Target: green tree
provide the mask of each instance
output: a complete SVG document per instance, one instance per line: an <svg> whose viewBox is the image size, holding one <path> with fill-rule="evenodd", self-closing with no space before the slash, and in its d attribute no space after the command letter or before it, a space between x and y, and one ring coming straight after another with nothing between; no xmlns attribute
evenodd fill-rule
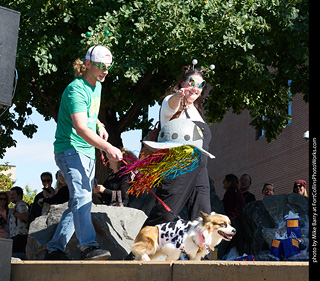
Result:
<svg viewBox="0 0 320 281"><path fill-rule="evenodd" d="M27 184L24 189L25 189L23 197L23 200L30 205L31 204L34 202L34 199L37 194L38 193L36 189L35 190L31 190L31 189Z"/></svg>
<svg viewBox="0 0 320 281"><path fill-rule="evenodd" d="M1 5L21 12L19 40L16 66L19 72L19 81L14 101L14 113L8 112L1 117L0 155L4 154L5 148L16 144L11 135L14 129L22 130L29 138L35 133L37 126L27 121L33 107L47 119L56 119L61 95L65 87L72 79L72 62L79 57L83 57L87 48L94 44L106 44L112 51L116 65L109 74L103 86L103 97L99 119L106 124L112 144L122 145L120 134L128 129L148 128L152 122L143 118L146 108L158 101L165 91L176 79L183 65L190 64L195 57L199 62L198 66L206 67L215 63L216 69L207 73L206 79L213 87L205 102L207 120L212 123L221 121L225 113L230 109L237 115L245 109L249 110L252 118L251 125L258 129L264 128L267 141L277 138L290 117L285 112L289 101L298 93L302 93L306 102L309 100L309 55L308 51L309 41L309 2L300 0L281 1L277 0L228 0L205 1L201 0L138 0L134 1L118 0L56 0L21 0L17 1L3 0ZM291 79L291 88L287 85Z"/></svg>

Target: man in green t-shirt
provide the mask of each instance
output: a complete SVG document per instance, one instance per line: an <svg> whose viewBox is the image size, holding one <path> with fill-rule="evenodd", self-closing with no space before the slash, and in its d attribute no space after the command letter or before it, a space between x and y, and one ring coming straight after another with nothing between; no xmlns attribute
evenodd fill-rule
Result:
<svg viewBox="0 0 320 281"><path fill-rule="evenodd" d="M117 161L122 160L122 152L108 142L108 134L103 125L98 119L102 86L101 85L112 66L112 55L110 51L103 46L97 45L89 48L84 62L79 59L75 61L74 66L75 74L76 78L68 85L62 95L59 111L54 146L55 160L62 173L63 176L67 183L69 191L69 197L68 208L63 214L53 237L47 245L47 251L45 259L58 260L67 259L65 252L67 244L75 231L79 243L78 247L82 251L82 259L106 259L110 257L109 251L100 249L98 244L95 240L96 233L91 220L92 190L95 171L95 147L106 152L108 158Z"/></svg>

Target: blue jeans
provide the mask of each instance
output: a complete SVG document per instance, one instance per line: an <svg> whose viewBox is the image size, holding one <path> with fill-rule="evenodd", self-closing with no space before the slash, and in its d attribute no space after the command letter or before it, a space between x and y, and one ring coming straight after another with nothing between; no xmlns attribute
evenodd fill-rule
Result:
<svg viewBox="0 0 320 281"><path fill-rule="evenodd" d="M61 153L55 154L55 160L57 165L60 169L69 189L69 196L68 209L64 211L53 237L47 245L47 250L53 251L58 249L65 252L67 244L75 231L79 243L78 248L82 251L91 246L99 246L95 239L96 234L91 217L92 193L92 188L94 179L95 167L95 160L88 157L74 149L69 149Z"/></svg>

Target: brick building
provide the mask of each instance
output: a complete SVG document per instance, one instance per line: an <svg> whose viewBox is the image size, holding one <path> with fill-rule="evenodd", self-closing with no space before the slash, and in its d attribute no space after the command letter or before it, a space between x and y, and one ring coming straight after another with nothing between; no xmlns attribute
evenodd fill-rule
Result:
<svg viewBox="0 0 320 281"><path fill-rule="evenodd" d="M264 183L273 183L275 188L275 194L291 193L293 186L295 180L303 179L307 181L307 190L309 195L309 185L308 181L309 177L309 143L303 138L303 134L309 130L309 104L304 102L301 95L296 95L290 106L289 113L291 109L292 120L278 137L275 141L268 143L263 135L263 132L257 132L254 128L249 125L251 118L248 111L244 111L241 115L235 115L228 111L221 123L214 124L211 128L212 138L209 151L214 154L217 158L208 161L208 168L209 176L214 180L217 194L222 200L225 191L223 188L222 182L226 174L232 173L239 177L245 173L249 174L252 179L252 184L250 188L250 192L254 193L258 201L262 199L261 189Z"/></svg>

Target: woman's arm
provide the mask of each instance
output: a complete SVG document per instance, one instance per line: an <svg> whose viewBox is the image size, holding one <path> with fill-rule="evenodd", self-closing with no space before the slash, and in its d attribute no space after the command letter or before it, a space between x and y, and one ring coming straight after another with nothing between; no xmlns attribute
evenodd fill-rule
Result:
<svg viewBox="0 0 320 281"><path fill-rule="evenodd" d="M45 198L39 199L38 204L43 202L51 205L54 204L62 204L68 201L69 199L69 191L67 186L62 186L55 195L49 198Z"/></svg>

